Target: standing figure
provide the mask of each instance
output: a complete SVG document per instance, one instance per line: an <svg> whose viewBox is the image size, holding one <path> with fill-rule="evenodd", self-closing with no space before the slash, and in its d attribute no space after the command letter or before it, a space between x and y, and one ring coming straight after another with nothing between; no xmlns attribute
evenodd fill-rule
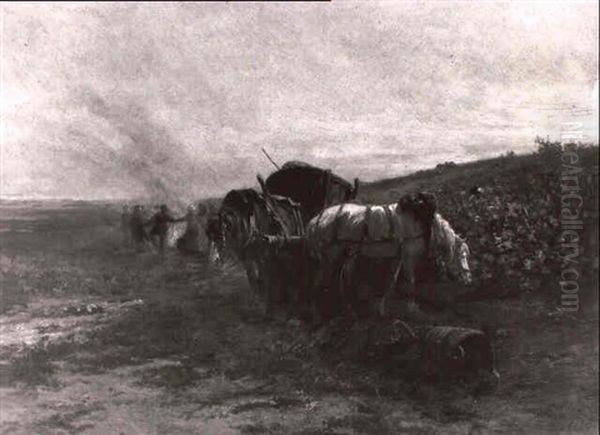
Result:
<svg viewBox="0 0 600 435"><path fill-rule="evenodd" d="M221 217L218 213L210 211L206 220L203 237L207 240L208 250L208 259L211 264L220 264L224 261L221 253L224 249L222 224Z"/></svg>
<svg viewBox="0 0 600 435"><path fill-rule="evenodd" d="M131 247L132 243L131 220L131 214L128 206L124 205L122 209L121 218L121 222L122 242L124 247L127 248Z"/></svg>
<svg viewBox="0 0 600 435"><path fill-rule="evenodd" d="M144 225L145 221L142 207L139 205L135 205L131 214L129 227L132 241L137 251L141 251L148 240L148 236L145 230Z"/></svg>
<svg viewBox="0 0 600 435"><path fill-rule="evenodd" d="M182 236L177 240L176 245L180 252L184 254L193 254L198 252L199 223L198 218L193 206L190 205L184 219L186 222L186 229Z"/></svg>
<svg viewBox="0 0 600 435"><path fill-rule="evenodd" d="M169 228L169 223L181 222L186 218L177 219L173 218L169 213L168 207L165 205L161 205L159 210L146 224L153 224L150 235L155 246L157 245L158 249L161 254L164 253L165 242L166 240Z"/></svg>

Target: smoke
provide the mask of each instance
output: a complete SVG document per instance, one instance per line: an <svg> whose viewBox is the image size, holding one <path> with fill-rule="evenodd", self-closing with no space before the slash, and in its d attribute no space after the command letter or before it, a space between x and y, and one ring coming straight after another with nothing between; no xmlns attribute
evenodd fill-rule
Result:
<svg viewBox="0 0 600 435"><path fill-rule="evenodd" d="M106 124L111 128L84 131L80 128L72 128L69 132L71 136L80 136L79 146L72 149L70 158L95 170L106 168L124 174L142 184L151 201L173 204L181 208L197 198L198 173L197 166L184 145L175 139L165 127L152 120L146 108L129 98L124 100L107 101L91 88L82 88L74 93L73 100L82 109L86 110L100 123Z"/></svg>
<svg viewBox="0 0 600 435"><path fill-rule="evenodd" d="M179 203L253 184L257 173L273 170L259 150L264 146L278 163L294 159L330 168L344 177L372 180L433 166L444 160L462 161L491 156L510 149L521 153L532 148L535 135L556 137L565 122L583 122L584 132L597 141L596 90L591 92L597 79L597 4L546 2L542 5L490 2L475 5L462 3L335 2L324 5L293 4L265 5L151 3L142 7L135 4L1 4L3 26L0 96L2 103L0 182L1 194L38 194L84 198L148 197L157 202Z"/></svg>

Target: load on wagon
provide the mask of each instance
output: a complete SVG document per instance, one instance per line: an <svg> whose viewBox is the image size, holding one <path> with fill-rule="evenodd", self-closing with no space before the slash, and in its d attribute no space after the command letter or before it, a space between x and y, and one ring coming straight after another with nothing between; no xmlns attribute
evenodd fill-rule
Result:
<svg viewBox="0 0 600 435"><path fill-rule="evenodd" d="M329 170L316 167L300 161L288 161L282 167L267 178L265 184L267 191L271 194L287 197L300 204L303 219L306 223L324 209L331 206L354 200L358 192L358 178L354 180L354 184L333 173Z"/></svg>

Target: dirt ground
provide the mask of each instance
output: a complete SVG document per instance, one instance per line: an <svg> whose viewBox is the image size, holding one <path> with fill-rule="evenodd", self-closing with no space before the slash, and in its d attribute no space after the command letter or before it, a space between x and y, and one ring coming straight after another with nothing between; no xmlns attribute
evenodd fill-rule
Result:
<svg viewBox="0 0 600 435"><path fill-rule="evenodd" d="M351 358L324 355L305 345L315 333L295 319L267 318L249 294L245 277L237 267L216 268L201 260L183 257L171 250L163 257L152 251L137 253L121 247L116 214L110 205L78 203L3 203L1 217L0 392L0 432L4 434L167 434L190 433L213 434L371 434L597 433L598 405L598 312L594 297L576 314L557 311L555 302L526 295L517 299L463 304L451 322L485 329L493 338L501 380L495 394L475 395L457 386L433 385L403 371L400 363L392 361L374 367Z"/></svg>

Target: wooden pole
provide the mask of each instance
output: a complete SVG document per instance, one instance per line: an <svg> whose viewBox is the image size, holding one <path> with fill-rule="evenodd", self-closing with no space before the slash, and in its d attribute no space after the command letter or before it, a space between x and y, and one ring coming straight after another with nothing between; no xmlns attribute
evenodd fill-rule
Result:
<svg viewBox="0 0 600 435"><path fill-rule="evenodd" d="M278 166L277 163L275 163L273 159L272 159L264 148L261 148L262 151L268 159L277 169L278 170L280 170L279 164Z"/></svg>

